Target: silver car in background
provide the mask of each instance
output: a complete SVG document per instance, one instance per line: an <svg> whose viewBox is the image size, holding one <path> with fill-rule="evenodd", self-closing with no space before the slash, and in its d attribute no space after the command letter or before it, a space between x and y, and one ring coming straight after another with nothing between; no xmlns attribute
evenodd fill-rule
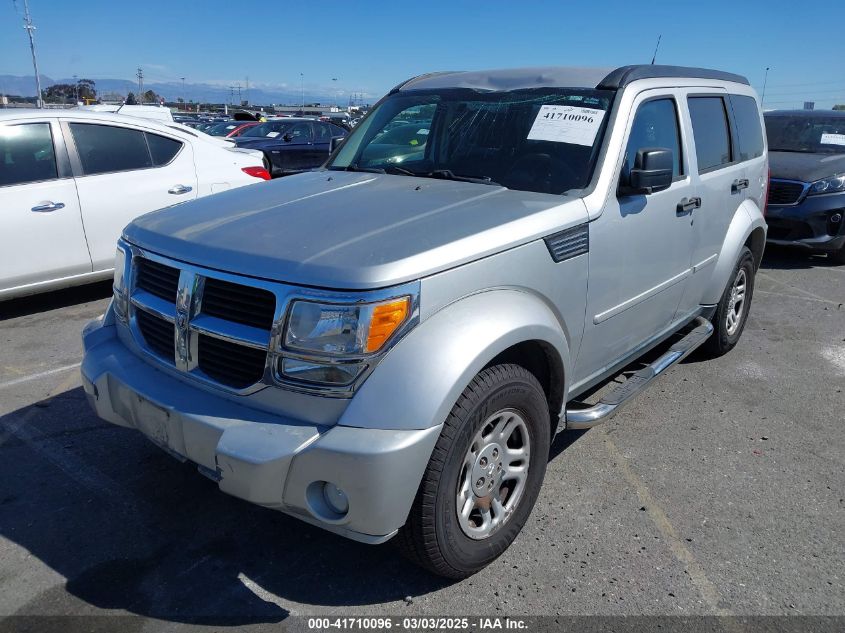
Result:
<svg viewBox="0 0 845 633"><path fill-rule="evenodd" d="M768 167L759 101L745 78L717 71L651 65L601 70L558 68L437 73L410 79L384 96L320 170L147 215L128 225L118 246L113 301L107 313L84 331L83 386L100 417L138 430L172 454L196 463L223 491L369 544L396 538L411 558L436 574L461 578L482 569L506 549L525 524L541 488L552 438L559 430L588 428L606 418L695 348L722 355L737 343L746 321L767 233L763 212ZM596 389L653 348L654 360L596 396Z"/></svg>

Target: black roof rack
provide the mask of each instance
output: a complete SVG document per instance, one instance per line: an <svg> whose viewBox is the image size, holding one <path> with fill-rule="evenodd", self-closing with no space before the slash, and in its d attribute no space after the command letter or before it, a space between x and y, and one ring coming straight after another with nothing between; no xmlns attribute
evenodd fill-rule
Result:
<svg viewBox="0 0 845 633"><path fill-rule="evenodd" d="M689 78L721 80L750 85L748 79L743 76L722 71L708 69L663 65L630 65L618 68L607 75L596 87L600 89L619 89L636 80L656 78Z"/></svg>

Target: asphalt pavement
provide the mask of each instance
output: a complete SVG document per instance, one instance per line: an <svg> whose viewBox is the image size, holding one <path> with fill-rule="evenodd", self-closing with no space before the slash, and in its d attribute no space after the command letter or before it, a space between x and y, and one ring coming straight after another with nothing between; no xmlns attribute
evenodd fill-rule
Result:
<svg viewBox="0 0 845 633"><path fill-rule="evenodd" d="M179 463L132 430L111 426L92 415L80 386L81 328L108 305L108 282L0 304L0 615L141 615L137 630L172 630L197 621L216 626L271 626L291 615L785 615L845 615L845 267L789 251L769 252L759 273L751 316L739 346L723 358L707 361L694 357L675 367L610 422L593 430L558 435L540 498L527 526L512 547L486 570L459 583L436 578L407 563L390 543L374 547L348 541L273 511L256 507L223 494L190 463Z"/></svg>

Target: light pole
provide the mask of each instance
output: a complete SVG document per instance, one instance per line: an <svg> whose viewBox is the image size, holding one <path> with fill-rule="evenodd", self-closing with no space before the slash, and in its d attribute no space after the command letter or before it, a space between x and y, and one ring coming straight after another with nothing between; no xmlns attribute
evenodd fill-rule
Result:
<svg viewBox="0 0 845 633"><path fill-rule="evenodd" d="M301 108L304 115L304 73L300 72L301 82Z"/></svg>
<svg viewBox="0 0 845 633"><path fill-rule="evenodd" d="M337 82L337 78L332 78L332 80L334 87L335 104L335 109L338 109L338 99Z"/></svg>
<svg viewBox="0 0 845 633"><path fill-rule="evenodd" d="M37 63L33 32L37 29L32 23L32 21L28 6L28 0L24 0L25 13L24 20L24 29L27 30L29 38L34 69L37 92L36 106L39 108L43 108L43 102L40 78Z"/></svg>
<svg viewBox="0 0 845 633"><path fill-rule="evenodd" d="M74 90L75 102L78 103L79 101L79 86L78 77L75 73L73 76L74 82Z"/></svg>
<svg viewBox="0 0 845 633"><path fill-rule="evenodd" d="M766 87L767 83L767 78L770 68L771 67L766 67L765 71L763 89L762 87L761 102L761 108L764 104Z"/></svg>
<svg viewBox="0 0 845 633"><path fill-rule="evenodd" d="M182 97L184 109L188 110L187 109L187 100L185 90L185 77L181 77L182 87Z"/></svg>

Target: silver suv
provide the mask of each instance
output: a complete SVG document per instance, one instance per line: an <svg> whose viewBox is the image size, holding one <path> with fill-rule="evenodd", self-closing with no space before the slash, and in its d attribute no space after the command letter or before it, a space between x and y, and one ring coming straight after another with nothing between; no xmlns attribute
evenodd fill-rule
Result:
<svg viewBox="0 0 845 633"><path fill-rule="evenodd" d="M83 382L91 403L102 419L138 430L177 458L192 461L225 492L368 544L396 538L411 558L439 575L462 578L485 567L508 547L527 520L541 488L553 435L564 429L585 429L602 421L699 345L715 356L731 350L743 331L766 238L763 213L768 164L759 103L745 78L711 70L658 66L629 66L612 71L560 68L437 73L410 79L385 96L319 170L149 214L128 225L118 246L113 301L105 316L85 328ZM655 359L607 389L607 382L648 351Z"/></svg>

